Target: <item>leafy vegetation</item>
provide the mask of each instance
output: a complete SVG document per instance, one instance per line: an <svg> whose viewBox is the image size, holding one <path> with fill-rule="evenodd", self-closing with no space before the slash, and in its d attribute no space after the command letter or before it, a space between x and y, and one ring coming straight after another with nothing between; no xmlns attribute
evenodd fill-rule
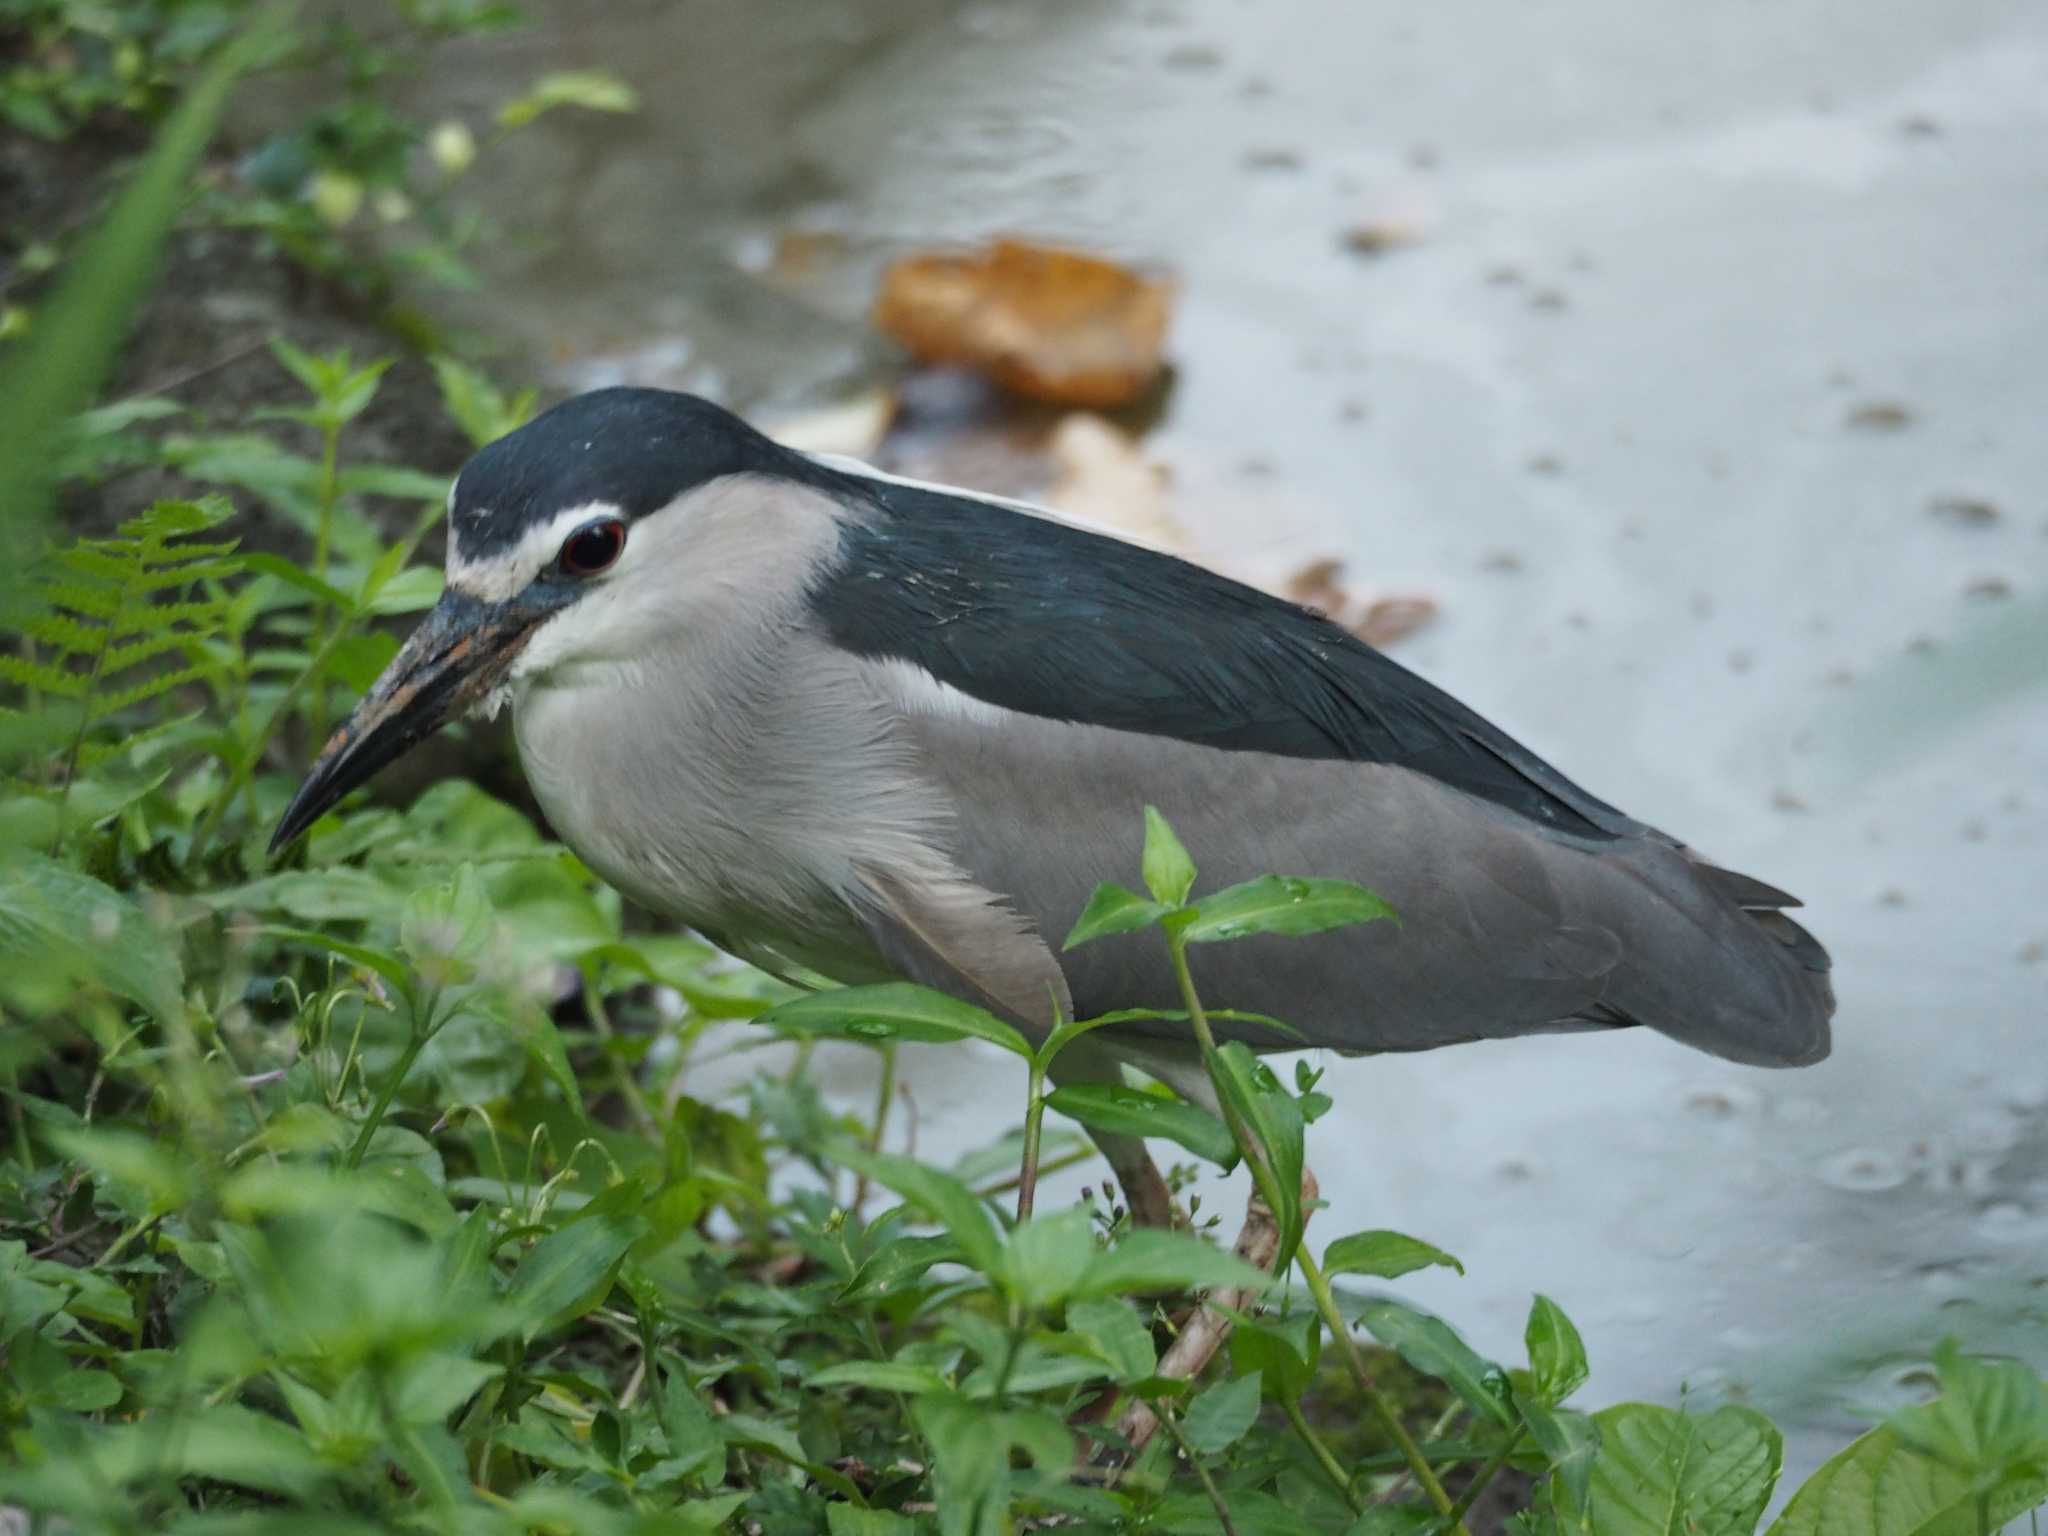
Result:
<svg viewBox="0 0 2048 1536"><path fill-rule="evenodd" d="M274 346L303 403L224 433L150 400L85 413L118 327L72 291L134 292L229 75L215 42L219 84L165 124L157 152L176 172L140 172L0 380L0 512L7 520L0 779L0 1499L36 1528L92 1532L714 1532L975 1536L1042 1524L1083 1531L1391 1533L1471 1529L1484 1491L1510 1469L1531 1489L1511 1523L1522 1535L1755 1532L1780 1475L1779 1432L1749 1408L1576 1407L1590 1364L1567 1313L1538 1296L1511 1368L1381 1286L1456 1257L1399 1232L1312 1233L1311 1132L1331 1106L1306 1063L1287 1081L1240 1045L1216 1043L1199 981L1204 944L1397 919L1370 891L1276 875L1214 892L1158 813L1147 814L1136 890L1104 886L1066 941L1150 930L1169 950L1221 1115L1145 1084L1047 1091L1049 1063L1101 1019L1065 1022L1043 1043L960 1001L903 985L796 994L685 937L649 928L517 807L452 778L398 808L357 797L275 866L263 846L315 743L396 649L387 625L434 602L440 578L413 556L442 509L443 474L352 458L349 431L382 385L382 365ZM2048 1496L2048 1389L2024 1368L1942 1352L1939 1396L1856 1439L1790 1498L1772 1535L1985 1533ZM1084 1151L1048 1113L1248 1168L1260 1196L1234 1253L1213 1242L1213 1215L1174 1232L1134 1228L1110 1191L1076 1209L1039 1209L1038 1173ZM1020 1127L949 1167L893 1149L891 1066L904 1040L1017 1056ZM142 462L195 485L104 537L43 544L51 477ZM833 1110L806 1068L823 1037L881 1053L884 1091L867 1119ZM512 429L533 405L446 358L436 364L449 412L478 443ZM712 1054L794 1040L797 1066L712 1097L699 1088ZM258 515L298 531L304 562L243 544ZM1229 1321L1228 1347L1194 1380L1172 1368ZM83 86L36 128L64 133L99 100ZM412 6L420 18L481 22L489 6ZM73 8L30 6L35 26L78 25Z"/></svg>

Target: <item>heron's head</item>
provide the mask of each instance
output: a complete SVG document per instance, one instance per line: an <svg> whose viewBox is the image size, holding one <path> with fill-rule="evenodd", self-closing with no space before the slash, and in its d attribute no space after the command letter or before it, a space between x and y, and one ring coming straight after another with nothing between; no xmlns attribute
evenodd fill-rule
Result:
<svg viewBox="0 0 2048 1536"><path fill-rule="evenodd" d="M660 390L617 388L575 397L480 451L462 470L450 492L445 593L318 757L275 831L272 852L289 843L345 795L448 721L500 698L522 657L575 635L622 630L629 593L647 594L676 573L655 568L676 561L675 539L652 536L689 492L730 475L783 470L790 456L735 417L702 399Z"/></svg>

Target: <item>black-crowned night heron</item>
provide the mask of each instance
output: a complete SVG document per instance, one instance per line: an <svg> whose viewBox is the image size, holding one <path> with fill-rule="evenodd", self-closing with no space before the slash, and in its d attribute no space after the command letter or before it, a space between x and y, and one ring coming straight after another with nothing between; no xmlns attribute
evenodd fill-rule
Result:
<svg viewBox="0 0 2048 1536"><path fill-rule="evenodd" d="M1055 1005L1069 1018L1180 1001L1163 944L1143 933L1053 952L1099 881L1126 876L1145 803L1159 806L1217 883L1272 873L1353 878L1386 896L1402 919L1303 938L1255 938L1204 953L1203 989L1221 1003L1286 1021L1298 1039L1220 1020L1217 1031L1261 1048L1403 1051L1542 1032L1645 1026L1721 1057L1765 1066L1809 1064L1827 1054L1832 1003L1826 951L1782 912L1792 897L1712 863L1592 796L1468 708L1317 615L1182 561L1021 505L899 479L784 448L705 400L652 389L609 389L574 398L477 454L451 489L446 593L316 763L276 832L282 846L350 790L461 710L511 703L522 765L561 838L622 892L768 970L861 982L908 978L985 1005L1041 1038ZM1164 1021L1090 1033L1057 1060L1062 1081L1114 1079L1126 1061L1211 1104L1200 1054L1180 1027ZM1139 1141L1098 1136L1139 1216L1162 1219L1166 1194Z"/></svg>

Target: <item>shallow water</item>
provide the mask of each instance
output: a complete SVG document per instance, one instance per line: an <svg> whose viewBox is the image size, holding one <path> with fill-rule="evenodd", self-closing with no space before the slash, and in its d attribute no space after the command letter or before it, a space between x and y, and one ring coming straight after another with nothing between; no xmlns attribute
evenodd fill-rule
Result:
<svg viewBox="0 0 2048 1536"><path fill-rule="evenodd" d="M1803 897L1838 966L1836 1055L1820 1068L1780 1075L1721 1064L1651 1036L1550 1038L1330 1067L1340 1111L1313 1133L1330 1234L1385 1224L1458 1252L1471 1276L1401 1282L1500 1357L1515 1359L1529 1291L1556 1297L1586 1331L1596 1396L1752 1400L1793 1431L1787 1483L1866 1421L1923 1391L1926 1353L1943 1333L2048 1367L2048 283L2048 12L2027 0L1506 5L1148 4L565 4L533 35L481 46L431 87L437 107L481 109L531 69L603 64L635 82L646 105L630 122L561 116L507 147L484 190L515 234L492 255L492 328L578 383L621 377L701 387L754 406L824 398L874 358L858 320L877 257L895 246L1013 231L1084 241L1179 272L1175 389L1147 447L1172 466L1175 510L1205 546L1269 573L1339 553L1364 587L1431 592L1443 614L1398 652L1610 800ZM914 1053L921 1150L979 1143L1023 1087L961 1051ZM845 254L798 299L750 274L782 230L831 231ZM1360 221L1400 226L1415 242L1364 258L1339 240ZM844 1090L865 1100L868 1065L850 1052Z"/></svg>

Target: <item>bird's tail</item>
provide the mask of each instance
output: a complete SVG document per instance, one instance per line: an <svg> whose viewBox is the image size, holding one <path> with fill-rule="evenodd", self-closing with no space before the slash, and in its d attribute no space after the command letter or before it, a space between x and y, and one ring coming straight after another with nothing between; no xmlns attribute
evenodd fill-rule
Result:
<svg viewBox="0 0 2048 1536"><path fill-rule="evenodd" d="M1835 1001L1829 953L1813 935L1785 912L1802 904L1791 895L1754 878L1710 864L1689 849L1681 849L1637 873L1660 892L1693 931L1691 946L1698 963L1679 972L1689 979L1680 989L1668 985L1679 976L1636 977L1614 1001L1635 1021L1714 1055L1754 1065L1797 1066L1818 1062L1829 1054Z"/></svg>

